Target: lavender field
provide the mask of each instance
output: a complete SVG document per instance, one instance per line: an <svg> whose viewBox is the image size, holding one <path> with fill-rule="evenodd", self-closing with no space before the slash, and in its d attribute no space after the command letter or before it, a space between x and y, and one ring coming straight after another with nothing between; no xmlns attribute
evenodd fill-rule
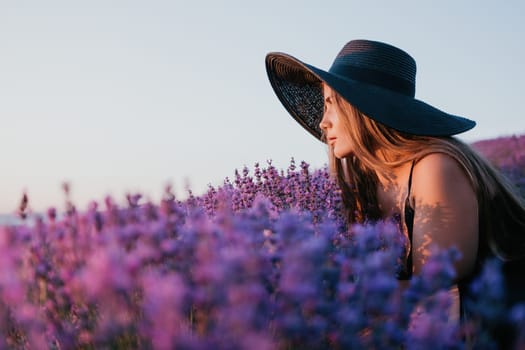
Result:
<svg viewBox="0 0 525 350"><path fill-rule="evenodd" d="M79 211L69 200L67 186L65 192L67 212L61 216L54 207L32 225L7 225L0 227L0 348L27 349L338 349L422 349L465 348L465 336L476 333L474 348L496 348L490 325L497 323L512 324L517 334L515 348L525 347L525 304L505 311L499 302L504 292L497 260L487 264L481 278L475 283L469 304L474 316L462 325L448 321L447 308L452 302L446 288L455 276L452 264L457 255L454 250L436 253L421 275L413 278L407 288L401 292L396 277L404 237L394 221L346 227L343 220L339 192L325 169L311 169L307 163L291 161L288 169L278 170L270 162L237 171L220 186L210 187L207 193L179 201L168 186L160 203L147 203L140 194L129 194L126 206L119 206L109 196L104 203L93 203L87 211ZM473 145L506 174L525 197L525 136L479 142ZM414 322L411 317L417 306L426 312ZM20 217L27 214L22 205Z"/></svg>
<svg viewBox="0 0 525 350"><path fill-rule="evenodd" d="M473 147L481 153L506 175L521 191L521 193L525 198L525 135L517 136L505 137L481 141L474 143Z"/></svg>

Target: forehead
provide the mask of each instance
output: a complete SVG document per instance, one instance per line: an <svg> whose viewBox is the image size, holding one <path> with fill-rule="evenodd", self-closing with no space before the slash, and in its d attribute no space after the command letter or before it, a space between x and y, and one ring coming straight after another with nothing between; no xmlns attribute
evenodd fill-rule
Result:
<svg viewBox="0 0 525 350"><path fill-rule="evenodd" d="M327 84L323 83L322 84L322 88L324 96L327 97L332 95L332 89Z"/></svg>

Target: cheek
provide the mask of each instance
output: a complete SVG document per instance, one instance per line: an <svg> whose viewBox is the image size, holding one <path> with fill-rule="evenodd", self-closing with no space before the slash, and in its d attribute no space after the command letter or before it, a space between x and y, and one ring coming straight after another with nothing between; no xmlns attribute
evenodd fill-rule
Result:
<svg viewBox="0 0 525 350"><path fill-rule="evenodd" d="M333 148L334 155L338 158L343 158L349 156L353 151L353 147L351 141L348 137L343 137L337 140L337 141L334 145L334 150Z"/></svg>

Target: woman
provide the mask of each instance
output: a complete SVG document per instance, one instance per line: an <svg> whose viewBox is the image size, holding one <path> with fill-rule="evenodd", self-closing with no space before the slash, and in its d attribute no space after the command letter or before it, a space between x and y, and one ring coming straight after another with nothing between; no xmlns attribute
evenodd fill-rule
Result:
<svg viewBox="0 0 525 350"><path fill-rule="evenodd" d="M467 294L469 282L479 273L485 259L496 256L503 260L509 306L525 299L525 286L522 277L525 253L525 204L494 168L467 145L451 136L474 128L475 121L443 112L415 98L415 83L416 63L409 54L388 44L365 40L354 40L345 45L328 71L321 70L284 53L269 53L266 58L266 68L272 87L287 110L306 130L329 146L329 161L331 172L340 185L349 223L359 223L399 216L410 245L407 250L405 269L399 278L406 279L419 272L430 254L430 244L443 248L457 247L462 257L456 262L457 282L461 299Z"/></svg>

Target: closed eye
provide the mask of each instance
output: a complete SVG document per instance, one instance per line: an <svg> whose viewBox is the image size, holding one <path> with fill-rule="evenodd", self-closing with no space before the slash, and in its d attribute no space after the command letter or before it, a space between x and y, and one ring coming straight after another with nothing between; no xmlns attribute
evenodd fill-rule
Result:
<svg viewBox="0 0 525 350"><path fill-rule="evenodd" d="M324 111L326 112L327 109L329 104L331 105L332 104L332 100L331 96L329 96L325 98L324 105Z"/></svg>

